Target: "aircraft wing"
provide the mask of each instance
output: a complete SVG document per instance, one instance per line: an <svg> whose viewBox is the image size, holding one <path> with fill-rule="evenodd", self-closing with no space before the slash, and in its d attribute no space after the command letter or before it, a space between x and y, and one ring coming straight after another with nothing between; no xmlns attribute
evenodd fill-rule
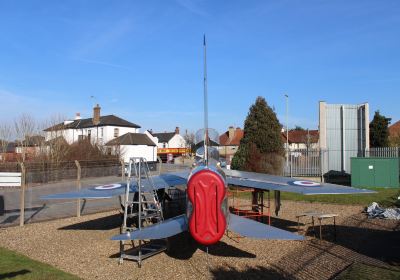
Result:
<svg viewBox="0 0 400 280"><path fill-rule="evenodd" d="M258 173L233 170L224 170L227 177L227 184L258 189L297 193L305 195L332 194L346 194L369 193L375 193L375 191L355 188L325 183L319 183L311 181L285 177L276 176Z"/></svg>
<svg viewBox="0 0 400 280"><path fill-rule="evenodd" d="M163 221L160 223L152 225L130 232L128 232L113 236L111 240L123 241L124 240L135 240L160 239L169 237L178 234L182 232L187 231L188 227L187 219L186 215L180 215Z"/></svg>
<svg viewBox="0 0 400 280"><path fill-rule="evenodd" d="M293 233L277 228L254 221L247 218L242 217L229 213L229 224L228 226L229 230L233 231L247 237L258 239L285 240L304 240L305 238L301 235ZM132 240L159 239L166 238L188 230L188 223L186 215L180 215L157 224L151 225L147 227L130 232L119 234L112 237L111 240L121 241Z"/></svg>
<svg viewBox="0 0 400 280"><path fill-rule="evenodd" d="M43 196L40 198L44 200L65 199L93 199L110 198L124 194L125 194L127 182L120 182L118 183L92 186L78 191L54 194ZM153 185L155 190L167 188L180 185L184 185L187 183L187 179L189 172L176 172L174 173L168 173L152 176L150 180L142 179L142 185L144 190L145 190ZM130 187L130 192L137 192L138 188L136 180L131 180Z"/></svg>
<svg viewBox="0 0 400 280"><path fill-rule="evenodd" d="M268 225L257 222L253 220L230 213L229 216L229 220L228 229L234 232L238 233L243 236L256 239L284 240L304 240L305 238L301 235L300 235L284 230Z"/></svg>

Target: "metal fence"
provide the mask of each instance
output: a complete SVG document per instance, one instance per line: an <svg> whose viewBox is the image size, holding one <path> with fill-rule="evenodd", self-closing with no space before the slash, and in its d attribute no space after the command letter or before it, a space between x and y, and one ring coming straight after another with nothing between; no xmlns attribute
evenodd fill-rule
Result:
<svg viewBox="0 0 400 280"><path fill-rule="evenodd" d="M321 164L322 152L319 150L296 149L298 150L292 150L288 152L287 160L286 160L284 168L284 176L307 176L316 177L321 176Z"/></svg>
<svg viewBox="0 0 400 280"><path fill-rule="evenodd" d="M283 176L310 177L321 177L329 172L341 172L347 174L351 174L351 157L378 157L389 158L396 157L400 158L400 147L380 147L378 148L371 148L363 150L332 150L310 149L303 149L289 150L287 154L283 171Z"/></svg>
<svg viewBox="0 0 400 280"><path fill-rule="evenodd" d="M364 156L365 157L381 157L385 158L392 157L400 157L400 147L377 147L379 148L374 148L366 149Z"/></svg>
<svg viewBox="0 0 400 280"><path fill-rule="evenodd" d="M0 228L9 226L22 225L29 223L60 218L78 216L91 213L120 209L120 202L119 197L108 199L82 200L42 200L41 197L46 195L58 193L76 191L93 186L115 183L125 180L126 170L126 166L124 162L99 160L97 161L79 161L60 162L56 164L39 162L33 162L22 164L12 163L4 164L0 163L0 177L2 172L21 172L21 184L9 187L0 187ZM179 171L188 169L188 165L168 164L157 163L150 174L157 175L160 173Z"/></svg>

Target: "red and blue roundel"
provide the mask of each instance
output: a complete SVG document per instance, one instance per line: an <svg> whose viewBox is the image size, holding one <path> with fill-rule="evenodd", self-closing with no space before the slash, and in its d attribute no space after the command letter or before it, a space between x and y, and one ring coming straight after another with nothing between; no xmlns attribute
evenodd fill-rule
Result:
<svg viewBox="0 0 400 280"><path fill-rule="evenodd" d="M310 181L294 181L292 182L291 183L291 184L299 186L308 187L317 187L322 186L319 183Z"/></svg>
<svg viewBox="0 0 400 280"><path fill-rule="evenodd" d="M120 188L123 185L119 184L107 184L109 185L104 185L98 186L93 189L97 190L108 190Z"/></svg>

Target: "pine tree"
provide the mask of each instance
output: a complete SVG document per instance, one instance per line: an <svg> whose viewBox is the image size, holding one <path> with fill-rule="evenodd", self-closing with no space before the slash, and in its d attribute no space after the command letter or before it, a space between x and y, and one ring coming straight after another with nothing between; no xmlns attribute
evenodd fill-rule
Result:
<svg viewBox="0 0 400 280"><path fill-rule="evenodd" d="M388 125L390 124L391 118L386 118L385 116L381 115L379 111L376 111L374 117L369 126L370 128L370 146L373 147L385 147L389 146L389 136Z"/></svg>
<svg viewBox="0 0 400 280"><path fill-rule="evenodd" d="M280 175L282 171L284 150L281 135L281 126L274 111L269 106L263 97L258 97L254 105L251 106L244 125L244 136L241 141L239 148L232 160L232 167L233 169L275 174Z"/></svg>

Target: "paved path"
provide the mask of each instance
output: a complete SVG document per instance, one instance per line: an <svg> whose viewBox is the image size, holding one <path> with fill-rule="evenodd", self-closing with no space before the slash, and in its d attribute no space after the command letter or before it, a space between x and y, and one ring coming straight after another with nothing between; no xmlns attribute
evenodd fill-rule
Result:
<svg viewBox="0 0 400 280"><path fill-rule="evenodd" d="M64 180L64 181L33 186L27 188L25 195L25 222L28 223L64 217L70 217L76 215L76 200L51 200L45 201L40 199L41 196L56 193L72 191L76 190L76 180ZM0 199L2 199L4 210L0 209L0 227L10 226L19 224L20 214L19 208L20 206L20 188L0 189ZM81 205L82 215L86 214L118 209L120 205L119 197L110 199L88 200L82 200ZM121 181L121 177L113 176L107 176L109 177L86 178L81 181L82 189L90 186L113 183Z"/></svg>

